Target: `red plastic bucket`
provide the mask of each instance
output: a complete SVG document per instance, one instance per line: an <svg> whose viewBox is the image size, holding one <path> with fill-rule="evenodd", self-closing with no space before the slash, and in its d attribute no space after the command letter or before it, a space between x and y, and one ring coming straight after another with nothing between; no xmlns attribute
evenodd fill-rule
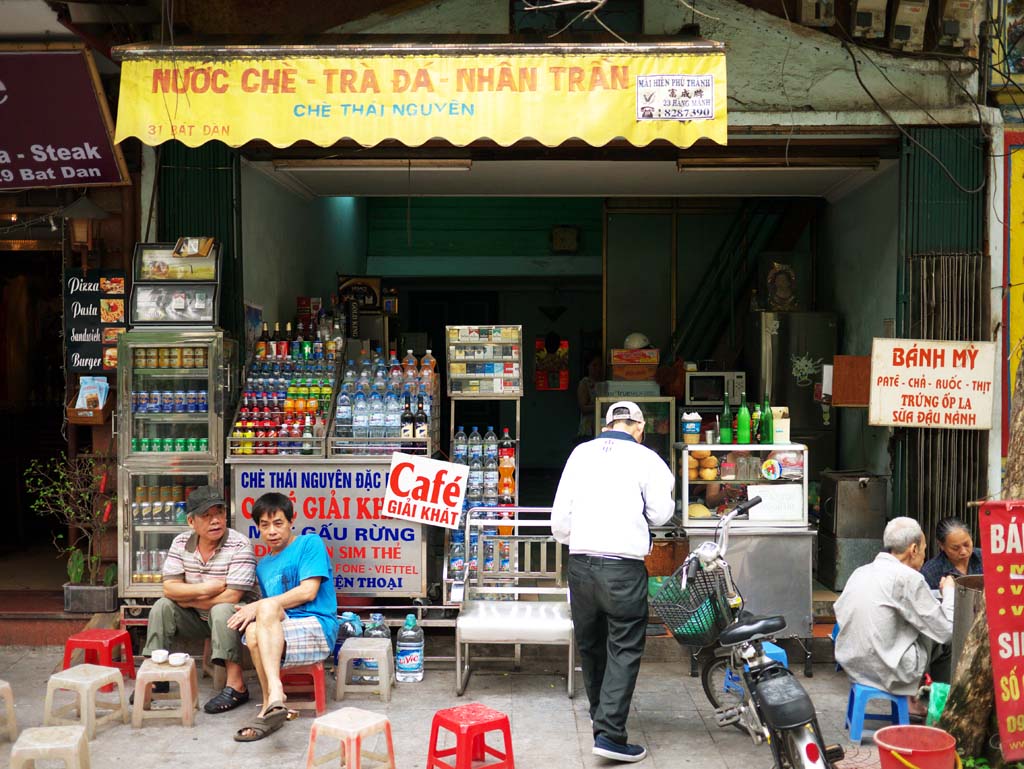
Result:
<svg viewBox="0 0 1024 769"><path fill-rule="evenodd" d="M955 769L959 764L955 748L957 740L943 730L931 727L914 725L900 725L883 728L874 733L874 740L878 747L881 769Z"/></svg>

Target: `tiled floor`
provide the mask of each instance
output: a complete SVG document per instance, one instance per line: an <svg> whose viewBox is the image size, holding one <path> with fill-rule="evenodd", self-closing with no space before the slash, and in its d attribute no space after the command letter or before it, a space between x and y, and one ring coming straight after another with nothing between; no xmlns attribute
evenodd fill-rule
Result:
<svg viewBox="0 0 1024 769"><path fill-rule="evenodd" d="M473 673L464 698L454 696L454 672L448 667L428 668L423 683L398 685L388 705L373 697L347 697L344 704L386 713L391 720L399 769L424 768L431 718L436 710L475 700L510 714L516 763L518 769L584 769L617 765L594 756L587 702L580 675L575 699L566 698L564 674L556 667L545 673L543 661L530 661L523 673ZM767 769L772 765L769 749L755 745L735 728L717 728L698 679L688 677L688 666L680 662L644 663L633 701L629 723L630 739L646 745L650 754L641 766L664 769L695 766L704 769ZM179 769L207 769L212 763L266 769L303 766L311 718L303 716L261 742L246 744L233 742L232 733L256 713L256 706L252 704L220 716L199 715L194 730L167 723L136 730L120 725L102 729L91 745L93 768L163 766ZM0 647L0 678L13 684L20 727L41 725L46 680L62 657L60 647ZM847 744L843 723L848 685L844 676L825 664L816 666L813 679L800 678L816 703L826 741ZM842 764L842 768L879 766L869 739ZM0 766L7 766L11 746L0 739ZM211 695L209 678L201 681L203 702Z"/></svg>

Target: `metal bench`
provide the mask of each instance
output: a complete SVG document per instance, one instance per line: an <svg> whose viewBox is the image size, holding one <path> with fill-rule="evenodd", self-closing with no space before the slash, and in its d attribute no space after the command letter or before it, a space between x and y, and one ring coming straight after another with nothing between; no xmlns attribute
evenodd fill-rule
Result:
<svg viewBox="0 0 1024 769"><path fill-rule="evenodd" d="M521 659L521 645L564 645L568 648L567 693L571 699L574 688L574 634L569 605L568 587L563 572L563 546L555 541L550 533L550 508L502 508L502 512L514 516L509 520L496 521L485 517L488 508L473 508L468 512L465 530L466 565L461 582L455 582L453 598L462 592L462 604L456 623L456 693L462 696L472 670L470 646L474 644L506 644L515 646L514 657L482 658L490 661L511 659L518 670ZM478 569L470 570L470 549L473 534L478 538ZM509 562L507 568L500 569L501 541L509 543ZM490 546L494 548L494 568L485 570L484 555ZM511 530L512 534L492 533L495 526L500 526L499 532Z"/></svg>

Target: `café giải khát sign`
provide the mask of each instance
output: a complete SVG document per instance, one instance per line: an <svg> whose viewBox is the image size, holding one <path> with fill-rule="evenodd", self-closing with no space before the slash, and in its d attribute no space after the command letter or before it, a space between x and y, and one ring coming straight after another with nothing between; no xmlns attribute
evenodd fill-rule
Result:
<svg viewBox="0 0 1024 769"><path fill-rule="evenodd" d="M468 482L469 466L399 452L394 452L392 459L382 514L391 518L451 529L458 529Z"/></svg>
<svg viewBox="0 0 1024 769"><path fill-rule="evenodd" d="M128 175L122 152L111 141L113 123L91 54L79 47L62 50L35 50L19 47L0 50L0 191L27 188L82 187L127 184Z"/></svg>
<svg viewBox="0 0 1024 769"><path fill-rule="evenodd" d="M639 147L660 139L685 148L703 137L724 145L727 141L726 57L717 43L707 43L699 53L649 53L603 50L599 53L542 53L447 55L443 52L419 55L311 55L299 47L291 55L253 56L253 49L218 49L215 58L201 48L172 55L117 49L123 60L115 140L119 142L133 136L152 146L174 138L193 148L215 139L236 147L259 139L281 148L302 140L328 147L345 138L369 147L391 139L413 147L439 137L459 147L487 138L505 147L526 138L551 147L576 137L595 147L621 138Z"/></svg>
<svg viewBox="0 0 1024 769"><path fill-rule="evenodd" d="M990 342L918 340L875 338L872 345L869 405L869 425L881 426L985 430L992 427L996 345Z"/></svg>
<svg viewBox="0 0 1024 769"><path fill-rule="evenodd" d="M232 527L250 539L258 560L270 551L261 541L258 528L252 520L252 506L263 493L278 492L291 499L294 508L293 531L296 535L314 535L322 538L333 566L336 592L351 596L370 596L421 597L426 594L426 550L423 529L418 523L383 517L385 489L388 483L389 465L381 463L302 463L299 457L294 464L248 462L232 464Z"/></svg>

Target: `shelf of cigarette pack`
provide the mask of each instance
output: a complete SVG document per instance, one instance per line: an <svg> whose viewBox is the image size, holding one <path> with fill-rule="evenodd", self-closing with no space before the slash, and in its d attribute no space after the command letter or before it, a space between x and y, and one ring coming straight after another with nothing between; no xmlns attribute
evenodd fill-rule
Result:
<svg viewBox="0 0 1024 769"><path fill-rule="evenodd" d="M167 378L207 378L209 373L207 368L183 368L179 369L165 368L139 368L132 371L134 377L145 376Z"/></svg>
<svg viewBox="0 0 1024 769"><path fill-rule="evenodd" d="M399 438L389 439L336 437L328 437L328 455L332 458L364 458L368 456L388 456L397 452L430 457L432 445L436 445L436 441L430 438Z"/></svg>
<svg viewBox="0 0 1024 769"><path fill-rule="evenodd" d="M482 380L491 381L495 379L507 380L501 373L490 374L488 373L450 373L448 378L456 380ZM513 381L518 382L518 376L514 379L508 377L507 381Z"/></svg>
<svg viewBox="0 0 1024 769"><path fill-rule="evenodd" d="M132 417L138 419L155 422L171 422L175 423L184 422L196 422L201 423L209 421L209 412L133 412Z"/></svg>
<svg viewBox="0 0 1024 769"><path fill-rule="evenodd" d="M488 355L480 356L467 356L451 355L448 362L478 362L482 363L495 362L520 362L522 357L517 355L501 356Z"/></svg>

